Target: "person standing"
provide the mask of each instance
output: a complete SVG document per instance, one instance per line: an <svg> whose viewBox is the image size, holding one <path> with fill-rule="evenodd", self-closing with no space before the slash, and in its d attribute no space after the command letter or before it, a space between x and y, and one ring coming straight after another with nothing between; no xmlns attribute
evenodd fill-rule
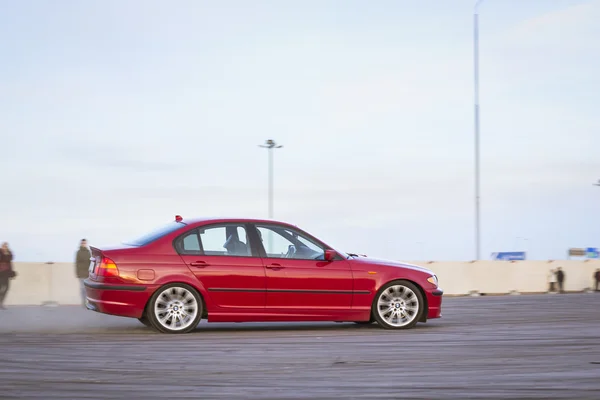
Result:
<svg viewBox="0 0 600 400"><path fill-rule="evenodd" d="M600 269L596 269L595 274L594 272L595 287L595 291L599 291L600 281Z"/></svg>
<svg viewBox="0 0 600 400"><path fill-rule="evenodd" d="M559 288L559 293L564 293L564 286L565 274L562 269L561 267L558 267L556 274L557 276L557 280Z"/></svg>
<svg viewBox="0 0 600 400"><path fill-rule="evenodd" d="M16 276L12 266L13 254L9 247L7 242L4 242L0 250L0 310L5 310L4 302L9 289L10 284L10 280Z"/></svg>
<svg viewBox="0 0 600 400"><path fill-rule="evenodd" d="M80 284L80 292L82 303L85 307L86 303L86 293L84 284L84 280L89 277L89 270L90 260L92 255L87 243L87 239L81 239L80 246L76 254L75 267L75 272L76 276L79 280Z"/></svg>

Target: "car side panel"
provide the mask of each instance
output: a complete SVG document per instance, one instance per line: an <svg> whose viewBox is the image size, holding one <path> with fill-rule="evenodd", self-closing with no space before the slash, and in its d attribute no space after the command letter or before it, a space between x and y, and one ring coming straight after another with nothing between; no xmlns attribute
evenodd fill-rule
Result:
<svg viewBox="0 0 600 400"><path fill-rule="evenodd" d="M202 287L206 289L211 301L218 309L214 308L214 312L225 313L230 312L235 313L239 310L259 309L264 308L266 295L265 290L266 280L264 267L261 259L257 257L212 256L182 255L181 258L190 272ZM194 266L193 262L203 262L200 266Z"/></svg>
<svg viewBox="0 0 600 400"><path fill-rule="evenodd" d="M113 253L107 252L107 256L111 258L116 264L119 271L119 278L106 278L98 277L94 282L105 283L140 285L147 286L152 289L146 299L143 305L137 303L135 308L144 307L154 291L166 284L177 282L188 284L196 289L204 299L205 305L208 311L215 308L207 291L196 278L177 253L167 254L153 253L152 248L135 254L119 255L119 253ZM124 296L123 292L114 296ZM144 299L138 297L138 303Z"/></svg>
<svg viewBox="0 0 600 400"><path fill-rule="evenodd" d="M347 311L351 309L353 294L353 277L348 262L344 260L337 260L332 262L308 260L269 258L264 258L267 281L266 310L276 314L297 314L320 315L324 312L329 314L334 310ZM277 264L275 269L270 267Z"/></svg>
<svg viewBox="0 0 600 400"><path fill-rule="evenodd" d="M378 288L384 284L385 278L384 274L378 272L363 265L357 265L354 263L350 262L354 281L354 293L352 307L353 310L360 310L370 312L373 300Z"/></svg>

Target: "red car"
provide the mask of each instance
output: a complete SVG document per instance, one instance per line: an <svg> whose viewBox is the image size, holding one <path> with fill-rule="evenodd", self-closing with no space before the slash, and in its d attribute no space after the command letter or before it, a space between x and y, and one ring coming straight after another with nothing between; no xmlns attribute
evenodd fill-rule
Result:
<svg viewBox="0 0 600 400"><path fill-rule="evenodd" d="M368 323L377 322L382 328L395 329L412 328L419 322L441 317L442 290L434 273L418 266L369 258L336 250L293 225L267 220L243 219L199 219L186 221L177 215L174 222L120 247L99 249L93 246L89 277L85 280L87 308L101 313L137 318L146 325L164 333L186 333L194 330L202 318L212 322L306 321L326 321Z"/></svg>

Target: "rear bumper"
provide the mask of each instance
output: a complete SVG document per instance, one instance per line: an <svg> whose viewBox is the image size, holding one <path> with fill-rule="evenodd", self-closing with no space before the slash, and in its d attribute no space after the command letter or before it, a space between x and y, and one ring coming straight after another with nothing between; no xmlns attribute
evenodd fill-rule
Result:
<svg viewBox="0 0 600 400"><path fill-rule="evenodd" d="M438 288L436 289L430 290L426 292L428 307L428 312L427 319L433 319L442 317L442 306L443 290Z"/></svg>
<svg viewBox="0 0 600 400"><path fill-rule="evenodd" d="M86 293L86 307L92 311L119 316L136 318L140 318L144 311L145 306L155 288L142 285L130 285L108 284L91 281L87 278L84 282Z"/></svg>

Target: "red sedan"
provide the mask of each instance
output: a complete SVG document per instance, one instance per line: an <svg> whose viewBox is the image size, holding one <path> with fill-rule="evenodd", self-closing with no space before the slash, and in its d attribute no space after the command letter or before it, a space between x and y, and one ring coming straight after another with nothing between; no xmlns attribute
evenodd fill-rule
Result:
<svg viewBox="0 0 600 400"><path fill-rule="evenodd" d="M377 322L381 327L391 329L406 329L433 318L440 318L443 291L439 289L436 275L431 271L417 266L365 257L336 250L293 225L267 220L241 219L199 219L186 221L178 215L173 222L123 246L99 249L93 246L89 275L85 281L88 308L101 313L137 318L146 325L164 333L186 333L194 330L202 318L212 322L306 321L327 321L369 323Z"/></svg>

